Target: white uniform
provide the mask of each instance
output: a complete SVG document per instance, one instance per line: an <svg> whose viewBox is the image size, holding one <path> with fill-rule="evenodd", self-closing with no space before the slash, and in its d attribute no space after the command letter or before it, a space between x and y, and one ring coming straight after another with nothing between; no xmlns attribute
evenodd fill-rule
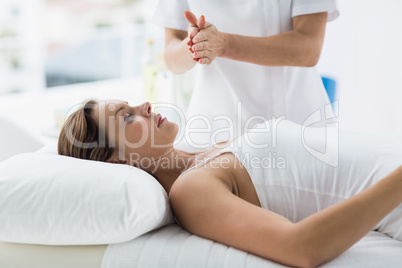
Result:
<svg viewBox="0 0 402 268"><path fill-rule="evenodd" d="M191 136L194 141L209 141L210 134L219 129L234 130L233 136L229 136L229 131L223 131L213 138L212 143L233 138L241 135L246 128L250 129L256 124L270 119L274 116L286 115L287 119L302 124L308 116L328 104L329 100L316 67L269 67L221 58L216 58L211 65L198 65L197 77L194 90L187 113L187 122L191 117L199 115L205 116L211 122L212 128L210 132ZM189 23L185 20L183 12L190 9L196 16L205 15L206 20L215 25L219 31L249 36L261 37L274 35L292 30L292 17L300 15L322 12L328 12L328 21L335 19L339 16L336 0L209 0L160 0L154 18L154 22L164 27L187 31ZM207 125L203 120L197 120L186 127L206 129ZM252 116L257 116L263 117L253 121L246 125ZM327 110L326 118L333 117L332 111ZM231 118L231 124L227 118Z"/></svg>
<svg viewBox="0 0 402 268"><path fill-rule="evenodd" d="M260 124L234 141L211 157L197 164L194 168L201 168L208 161L225 152L231 152L242 162L248 172L256 190L261 206L266 209L281 215L296 223L310 215L357 194L388 175L402 164L402 134L389 134L363 135L333 128L305 128L287 120L281 120L276 125L270 121L266 121L266 128L259 128L265 125ZM378 224L375 229L392 237L402 241L402 203Z"/></svg>

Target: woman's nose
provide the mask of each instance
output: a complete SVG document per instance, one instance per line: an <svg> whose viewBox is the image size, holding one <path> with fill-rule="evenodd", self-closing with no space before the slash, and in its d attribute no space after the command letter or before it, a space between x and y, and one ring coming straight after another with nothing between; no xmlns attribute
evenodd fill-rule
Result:
<svg viewBox="0 0 402 268"><path fill-rule="evenodd" d="M143 106L142 109L143 116L147 117L151 115L151 108L152 108L150 103L149 102L145 102L142 106Z"/></svg>

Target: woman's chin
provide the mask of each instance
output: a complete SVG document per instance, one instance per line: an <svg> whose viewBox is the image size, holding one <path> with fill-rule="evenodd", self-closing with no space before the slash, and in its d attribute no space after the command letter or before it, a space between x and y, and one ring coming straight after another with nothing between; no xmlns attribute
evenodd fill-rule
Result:
<svg viewBox="0 0 402 268"><path fill-rule="evenodd" d="M177 123L168 121L167 117L162 124L161 123L160 128L168 128L164 130L164 136L163 140L165 140L169 145L173 146L175 139L176 139L179 132L179 127Z"/></svg>
<svg viewBox="0 0 402 268"><path fill-rule="evenodd" d="M174 126L175 131L175 135L173 136L177 137L178 134L180 129L177 123L173 122L171 122Z"/></svg>

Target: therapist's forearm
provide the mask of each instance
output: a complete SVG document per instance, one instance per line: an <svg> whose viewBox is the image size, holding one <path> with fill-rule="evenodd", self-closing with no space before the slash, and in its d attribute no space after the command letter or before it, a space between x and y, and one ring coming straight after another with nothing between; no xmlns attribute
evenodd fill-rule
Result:
<svg viewBox="0 0 402 268"><path fill-rule="evenodd" d="M225 48L220 56L224 58L267 66L296 66L311 67L316 65L320 56L322 47L322 43L316 41L305 34L293 30L288 32L266 37L254 37L238 35L226 33L222 33L225 40Z"/></svg>
<svg viewBox="0 0 402 268"><path fill-rule="evenodd" d="M167 43L164 53L165 57L165 61L167 68L175 74L180 74L185 72L192 68L196 63L192 58L191 54L189 52L189 47L187 43L189 39L188 37L183 40L177 39L179 38L174 38Z"/></svg>
<svg viewBox="0 0 402 268"><path fill-rule="evenodd" d="M299 248L306 252L302 253L313 257L312 266L319 265L339 255L356 242L374 227L379 222L402 202L402 166L371 187L360 193L333 206L312 215L299 222L296 224L298 241L301 241Z"/></svg>

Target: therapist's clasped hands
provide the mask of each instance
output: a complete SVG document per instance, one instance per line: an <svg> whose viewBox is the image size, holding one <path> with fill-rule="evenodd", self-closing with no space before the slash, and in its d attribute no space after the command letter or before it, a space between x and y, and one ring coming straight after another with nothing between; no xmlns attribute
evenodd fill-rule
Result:
<svg viewBox="0 0 402 268"><path fill-rule="evenodd" d="M190 40L187 44L189 46L189 50L193 58L193 60L201 64L210 64L215 58L224 54L225 48L225 44L224 35L220 32L217 29L214 25L206 21L204 16L201 16L198 20L193 13L189 11L185 11L184 15L186 19L189 23L188 32L188 36Z"/></svg>

